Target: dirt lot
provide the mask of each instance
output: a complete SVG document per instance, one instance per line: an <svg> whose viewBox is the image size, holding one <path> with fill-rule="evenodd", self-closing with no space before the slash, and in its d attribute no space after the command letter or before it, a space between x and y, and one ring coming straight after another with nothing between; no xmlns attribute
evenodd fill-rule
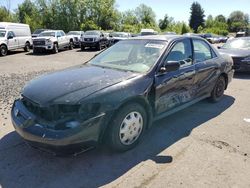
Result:
<svg viewBox="0 0 250 188"><path fill-rule="evenodd" d="M216 104L212 104L205 100L173 115L154 123L155 127L148 131L143 142L137 148L125 153L112 153L103 148L96 149L75 157L55 157L49 154L35 150L27 146L15 132L10 121L10 108L14 98L18 97L21 89L27 81L41 74L80 64L93 56L97 52L81 52L77 50L61 52L55 55L44 55L34 56L30 53L15 52L8 56L0 58L0 177L0 187L6 188L31 187L85 187L89 188L102 186L107 187L232 187L250 187L250 121L250 102L249 98L250 88L250 74L237 74L229 87L223 100Z"/></svg>

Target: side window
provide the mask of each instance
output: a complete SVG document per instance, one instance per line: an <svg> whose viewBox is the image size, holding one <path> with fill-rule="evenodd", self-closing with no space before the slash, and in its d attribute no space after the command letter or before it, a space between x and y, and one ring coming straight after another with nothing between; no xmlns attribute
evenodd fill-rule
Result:
<svg viewBox="0 0 250 188"><path fill-rule="evenodd" d="M9 31L7 37L11 37L14 38L15 36L15 34L11 31Z"/></svg>
<svg viewBox="0 0 250 188"><path fill-rule="evenodd" d="M62 30L61 32L60 30L61 36L65 36L65 34Z"/></svg>
<svg viewBox="0 0 250 188"><path fill-rule="evenodd" d="M59 32L57 32L56 36L59 37L61 37L61 33Z"/></svg>
<svg viewBox="0 0 250 188"><path fill-rule="evenodd" d="M212 54L212 49L210 47L205 41L195 39L193 40L194 52L194 58L195 62L200 62L208 60L214 58L214 56L216 55Z"/></svg>
<svg viewBox="0 0 250 188"><path fill-rule="evenodd" d="M176 61L180 62L182 68L186 66L192 65L192 52L191 41L188 39L184 39L184 40L177 42L169 53L167 57L167 61Z"/></svg>

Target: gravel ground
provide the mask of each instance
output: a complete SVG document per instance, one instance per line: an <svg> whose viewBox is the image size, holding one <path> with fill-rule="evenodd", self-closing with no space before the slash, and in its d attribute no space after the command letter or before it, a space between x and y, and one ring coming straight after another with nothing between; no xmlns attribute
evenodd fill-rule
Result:
<svg viewBox="0 0 250 188"><path fill-rule="evenodd" d="M250 74L237 74L226 92L225 96L221 102L212 104L205 100L175 114L154 123L154 127L147 133L142 143L136 148L125 153L112 153L103 148L96 149L75 157L55 157L49 154L35 150L27 146L15 132L10 120L10 108L15 98L19 96L21 88L30 80L39 75L64 68L81 64L95 55L96 51L80 52L76 49L72 51L63 51L55 55L50 54L34 56L30 53L25 53L17 51L6 57L0 57L0 177L0 187L6 188L33 187L101 187L218 187L250 187L250 125L248 121L250 117L250 102L249 98L250 88Z"/></svg>

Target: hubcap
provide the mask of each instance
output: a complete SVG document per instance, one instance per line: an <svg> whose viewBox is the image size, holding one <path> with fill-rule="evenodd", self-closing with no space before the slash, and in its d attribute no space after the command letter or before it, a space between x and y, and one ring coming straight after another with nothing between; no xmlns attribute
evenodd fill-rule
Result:
<svg viewBox="0 0 250 188"><path fill-rule="evenodd" d="M139 137L142 131L143 127L143 120L142 115L138 112L131 112L125 117L120 126L120 130L119 134L121 143L125 145L129 145L135 142Z"/></svg>

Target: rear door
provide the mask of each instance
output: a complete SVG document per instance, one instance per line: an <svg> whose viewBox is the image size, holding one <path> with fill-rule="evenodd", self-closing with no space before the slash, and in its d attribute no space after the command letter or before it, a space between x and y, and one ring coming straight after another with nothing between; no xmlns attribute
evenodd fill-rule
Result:
<svg viewBox="0 0 250 188"><path fill-rule="evenodd" d="M220 73L220 63L217 56L213 50L207 42L201 39L193 39L194 59L196 74L195 80L195 84L197 87L197 95L200 96L205 94L209 94L214 86L214 84Z"/></svg>
<svg viewBox="0 0 250 188"><path fill-rule="evenodd" d="M67 46L68 46L69 42L68 38L64 32L62 31L60 31L61 33L62 38L61 36L62 40L62 42L64 47Z"/></svg>
<svg viewBox="0 0 250 188"><path fill-rule="evenodd" d="M159 115L170 110L175 107L179 106L190 101L194 98L195 93L193 87L195 75L195 67L193 63L192 47L190 39L184 39L177 41L173 44L172 48L168 54L167 53L164 62L178 61L181 65L179 70L163 73L156 73L155 80L155 104L156 114Z"/></svg>

